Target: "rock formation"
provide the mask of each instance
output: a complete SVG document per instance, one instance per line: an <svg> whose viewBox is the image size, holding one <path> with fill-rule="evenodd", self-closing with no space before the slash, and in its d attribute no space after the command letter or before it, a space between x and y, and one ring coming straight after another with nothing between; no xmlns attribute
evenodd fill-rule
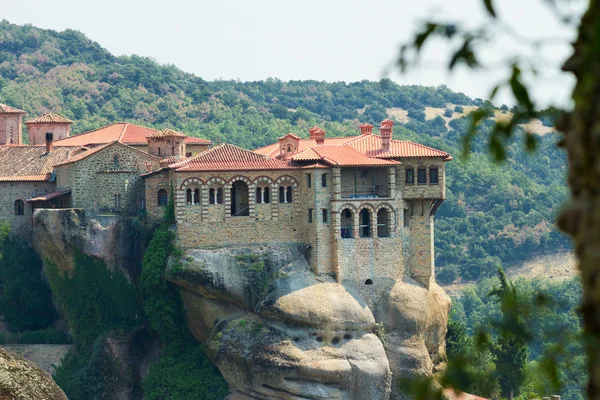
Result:
<svg viewBox="0 0 600 400"><path fill-rule="evenodd" d="M379 298L372 311L353 288L339 284L329 277L318 277L311 271L301 245L265 245L188 251L182 259L173 262L170 268L170 280L180 286L191 330L198 340L207 343L207 353L219 368L232 389L232 399L326 398L373 399L401 398L402 394L398 387L398 380L431 375L443 360L449 298L435 283L429 290L412 281L399 279ZM376 322L382 322L386 334L374 335Z"/></svg>
<svg viewBox="0 0 600 400"><path fill-rule="evenodd" d="M67 398L62 390L56 384L48 374L31 362L26 360L20 356L0 347L0 399L39 400L67 400Z"/></svg>

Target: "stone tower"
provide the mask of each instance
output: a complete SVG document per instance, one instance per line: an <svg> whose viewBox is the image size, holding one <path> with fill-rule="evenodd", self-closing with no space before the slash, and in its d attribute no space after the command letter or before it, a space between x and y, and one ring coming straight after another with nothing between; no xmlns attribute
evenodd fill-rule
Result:
<svg viewBox="0 0 600 400"><path fill-rule="evenodd" d="M186 147L185 142L186 136L183 134L170 129L165 129L158 131L147 137L148 145L148 153L153 156L164 158L171 157L179 158L185 156L186 152Z"/></svg>
<svg viewBox="0 0 600 400"><path fill-rule="evenodd" d="M4 104L0 104L0 145L11 144L18 145L22 144L22 115L26 114L26 112L22 110L14 108Z"/></svg>
<svg viewBox="0 0 600 400"><path fill-rule="evenodd" d="M25 122L28 129L28 140L30 145L41 145L45 143L45 134L52 131L54 140L63 139L70 136L70 126L74 122L70 120L53 113L46 113L46 114Z"/></svg>

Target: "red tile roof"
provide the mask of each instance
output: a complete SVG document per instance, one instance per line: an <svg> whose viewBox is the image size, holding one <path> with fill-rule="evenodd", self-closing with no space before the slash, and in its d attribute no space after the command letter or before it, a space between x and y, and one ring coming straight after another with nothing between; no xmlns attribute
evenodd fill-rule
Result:
<svg viewBox="0 0 600 400"><path fill-rule="evenodd" d="M55 164L62 162L81 149L80 147L69 147L53 148L50 153L46 153L46 146L0 146L0 181L49 181Z"/></svg>
<svg viewBox="0 0 600 400"><path fill-rule="evenodd" d="M130 145L146 145L148 137L158 132L154 129L128 123L116 123L111 125L88 132L72 136L62 139L54 141L54 146L70 146L74 145L87 146L92 146L110 143L117 141ZM185 141L186 144L204 144L208 145L212 142L206 139L187 137Z"/></svg>
<svg viewBox="0 0 600 400"><path fill-rule="evenodd" d="M150 159L159 160L159 158L153 156L134 147L123 144L116 141L114 142L95 147L79 153L59 163L55 164L55 166L59 166L69 164L80 161L109 147L115 145L119 146L123 146L141 154L145 156Z"/></svg>
<svg viewBox="0 0 600 400"><path fill-rule="evenodd" d="M31 120L25 122L25 124L50 124L55 123L66 124L64 123L70 124L74 122L70 120L50 112L42 115Z"/></svg>
<svg viewBox="0 0 600 400"><path fill-rule="evenodd" d="M291 165L287 162L255 153L230 144L222 144L216 146L201 153L196 156L181 162L176 163L168 166L175 171L220 171L275 170L296 169L300 167Z"/></svg>
<svg viewBox="0 0 600 400"><path fill-rule="evenodd" d="M364 135L353 138L354 140L347 142L346 145L370 157L383 158L403 158L426 157L440 157L446 159L451 159L450 155L446 152L413 142L396 140L390 140L390 150L382 150L382 138L377 135Z"/></svg>
<svg viewBox="0 0 600 400"><path fill-rule="evenodd" d="M392 160L384 160L367 156L346 145L316 145L292 157L292 161L318 161L335 166L345 167L362 166L394 166L400 164L396 161Z"/></svg>
<svg viewBox="0 0 600 400"><path fill-rule="evenodd" d="M431 157L439 157L448 160L453 159L448 153L433 148L409 141L391 140L389 152L382 150L382 141L380 136L372 134L364 135L344 137L326 138L323 145L342 145L350 147L369 157L389 159L396 158ZM255 150L256 153L275 157L279 155L279 143L275 143ZM314 139L303 139L299 141L298 151L299 153L318 145Z"/></svg>
<svg viewBox="0 0 600 400"><path fill-rule="evenodd" d="M26 112L22 110L9 106L5 104L0 103L0 114L26 114Z"/></svg>
<svg viewBox="0 0 600 400"><path fill-rule="evenodd" d="M62 196L71 193L71 189L65 189L67 190L62 190L53 192L39 196L26 200L28 201L26 202L44 201L50 200L54 198Z"/></svg>

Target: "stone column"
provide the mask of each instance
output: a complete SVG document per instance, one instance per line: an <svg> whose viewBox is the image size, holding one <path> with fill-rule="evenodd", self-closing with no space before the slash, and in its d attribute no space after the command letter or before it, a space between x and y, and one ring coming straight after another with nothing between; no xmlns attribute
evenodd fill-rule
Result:
<svg viewBox="0 0 600 400"><path fill-rule="evenodd" d="M339 168L333 168L332 178L333 188L333 200L341 200L341 169Z"/></svg>
<svg viewBox="0 0 600 400"><path fill-rule="evenodd" d="M175 214L178 225L179 224L183 223L185 218L186 193L184 189L174 189L175 191L174 195L175 203Z"/></svg>
<svg viewBox="0 0 600 400"><path fill-rule="evenodd" d="M209 193L209 189L207 185L202 185L200 189L201 191L201 212L202 220L207 220L208 218L208 205L210 204Z"/></svg>
<svg viewBox="0 0 600 400"><path fill-rule="evenodd" d="M389 167L388 170L388 197L392 198L396 198L396 184L395 186L396 180L396 167Z"/></svg>
<svg viewBox="0 0 600 400"><path fill-rule="evenodd" d="M231 216L231 193L232 185L228 184L227 184L223 186L223 202L225 209L225 218L230 218Z"/></svg>

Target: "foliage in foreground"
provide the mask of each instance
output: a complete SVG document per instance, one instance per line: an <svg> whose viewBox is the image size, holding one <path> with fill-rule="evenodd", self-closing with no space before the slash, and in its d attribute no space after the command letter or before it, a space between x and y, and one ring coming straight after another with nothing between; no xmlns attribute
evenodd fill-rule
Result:
<svg viewBox="0 0 600 400"><path fill-rule="evenodd" d="M530 280L520 278L510 283L501 279L486 279L475 286L465 289L458 300L454 300L447 337L447 350L449 362L449 375L446 382L460 389L480 396L497 398L502 393L505 397L511 388L519 399L558 394L568 400L584 399L587 376L585 369L585 358L581 330L581 318L578 311L581 294L581 286L578 278L557 283L542 279Z"/></svg>

